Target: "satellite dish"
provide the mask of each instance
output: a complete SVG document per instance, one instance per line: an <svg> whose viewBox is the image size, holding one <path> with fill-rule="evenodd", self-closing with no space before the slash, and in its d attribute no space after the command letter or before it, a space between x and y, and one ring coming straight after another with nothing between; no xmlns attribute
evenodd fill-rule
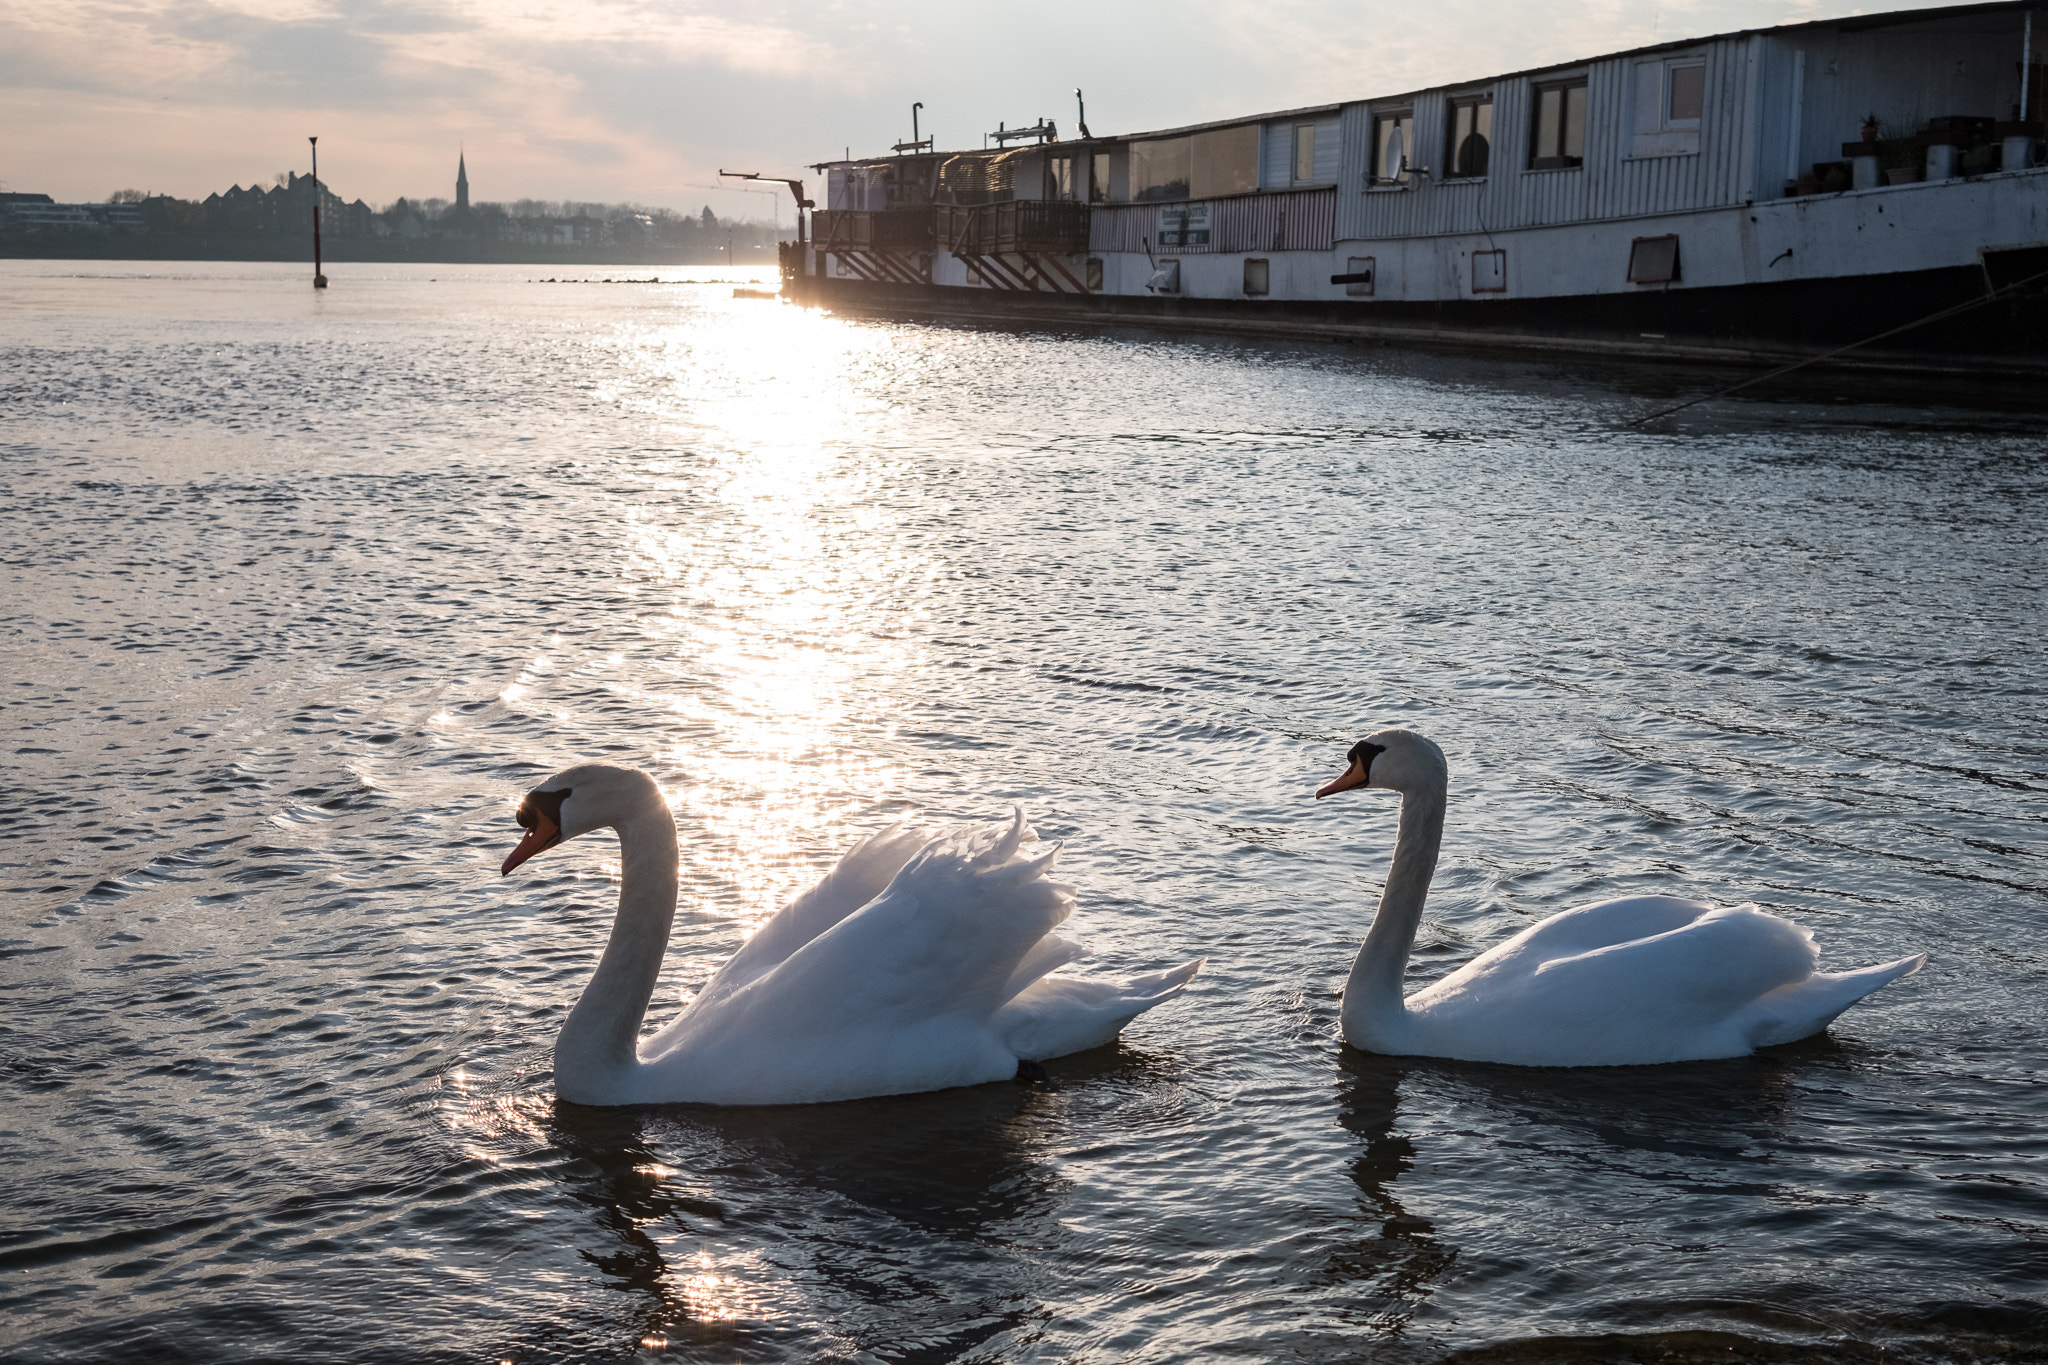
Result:
<svg viewBox="0 0 2048 1365"><path fill-rule="evenodd" d="M1382 157L1381 178L1387 180L1399 179L1405 171L1405 149L1401 125L1395 123L1388 134Z"/></svg>

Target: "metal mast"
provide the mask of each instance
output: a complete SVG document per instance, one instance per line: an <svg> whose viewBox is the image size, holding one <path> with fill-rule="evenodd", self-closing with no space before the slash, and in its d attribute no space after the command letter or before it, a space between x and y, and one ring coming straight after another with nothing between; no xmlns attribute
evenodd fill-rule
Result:
<svg viewBox="0 0 2048 1365"><path fill-rule="evenodd" d="M313 222L313 244L315 271L313 284L316 289L328 288L328 282L322 270L320 224L320 185L317 172L317 137L308 137L312 148Z"/></svg>

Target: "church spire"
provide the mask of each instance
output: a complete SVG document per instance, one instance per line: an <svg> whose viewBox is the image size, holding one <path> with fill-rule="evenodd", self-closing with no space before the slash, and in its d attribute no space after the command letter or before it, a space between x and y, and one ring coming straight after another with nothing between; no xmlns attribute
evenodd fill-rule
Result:
<svg viewBox="0 0 2048 1365"><path fill-rule="evenodd" d="M466 211L469 207L469 185L466 173L466 163L463 154L459 150L458 165L458 174L456 184L456 209Z"/></svg>

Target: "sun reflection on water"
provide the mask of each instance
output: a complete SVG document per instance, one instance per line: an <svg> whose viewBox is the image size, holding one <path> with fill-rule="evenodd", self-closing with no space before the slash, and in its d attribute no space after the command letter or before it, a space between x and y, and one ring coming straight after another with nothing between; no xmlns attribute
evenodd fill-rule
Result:
<svg viewBox="0 0 2048 1365"><path fill-rule="evenodd" d="M735 1277L716 1273L708 1269L700 1269L681 1278L680 1289L683 1302L691 1318L700 1322L734 1322L746 1318L758 1319L764 1315L755 1307L742 1282ZM712 1262L708 1254L699 1254L698 1264L708 1267Z"/></svg>
<svg viewBox="0 0 2048 1365"><path fill-rule="evenodd" d="M846 842L841 821L890 797L901 777L878 743L889 727L865 714L861 700L878 680L910 665L902 622L919 611L930 558L911 545L889 493L900 474L867 428L888 418L874 378L890 366L883 335L793 308L755 309L719 323L716 348L699 346L697 329L680 326L643 337L637 360L667 382L647 388L649 413L676 424L693 457L687 478L649 474L654 494L628 512L629 578L640 597L669 604L645 618L670 675L649 681L673 719L660 756L688 782L678 802L689 871L704 908L737 916L749 932L815 879L819 853ZM723 515L680 518L664 495L715 499Z"/></svg>

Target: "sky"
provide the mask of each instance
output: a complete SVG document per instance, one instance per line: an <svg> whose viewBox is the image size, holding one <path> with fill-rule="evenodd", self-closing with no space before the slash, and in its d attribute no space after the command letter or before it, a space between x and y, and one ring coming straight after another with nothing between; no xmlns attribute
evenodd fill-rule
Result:
<svg viewBox="0 0 2048 1365"><path fill-rule="evenodd" d="M466 155L473 200L560 199L633 203L791 221L787 195L714 188L719 168L792 176L845 153L877 154L911 133L911 102L942 147L980 147L985 131L1050 117L1071 137L1076 85L1085 89L1089 127L1100 136L1414 89L1706 33L1907 7L1908 0L1860 6L1816 0L1345 0L1044 0L1034 5L748 0L35 0L0 9L0 190L47 192L61 202L94 201L125 187L192 198L307 167L307 135L320 136L322 180L337 193L381 207L397 197L451 197L458 150Z"/></svg>

